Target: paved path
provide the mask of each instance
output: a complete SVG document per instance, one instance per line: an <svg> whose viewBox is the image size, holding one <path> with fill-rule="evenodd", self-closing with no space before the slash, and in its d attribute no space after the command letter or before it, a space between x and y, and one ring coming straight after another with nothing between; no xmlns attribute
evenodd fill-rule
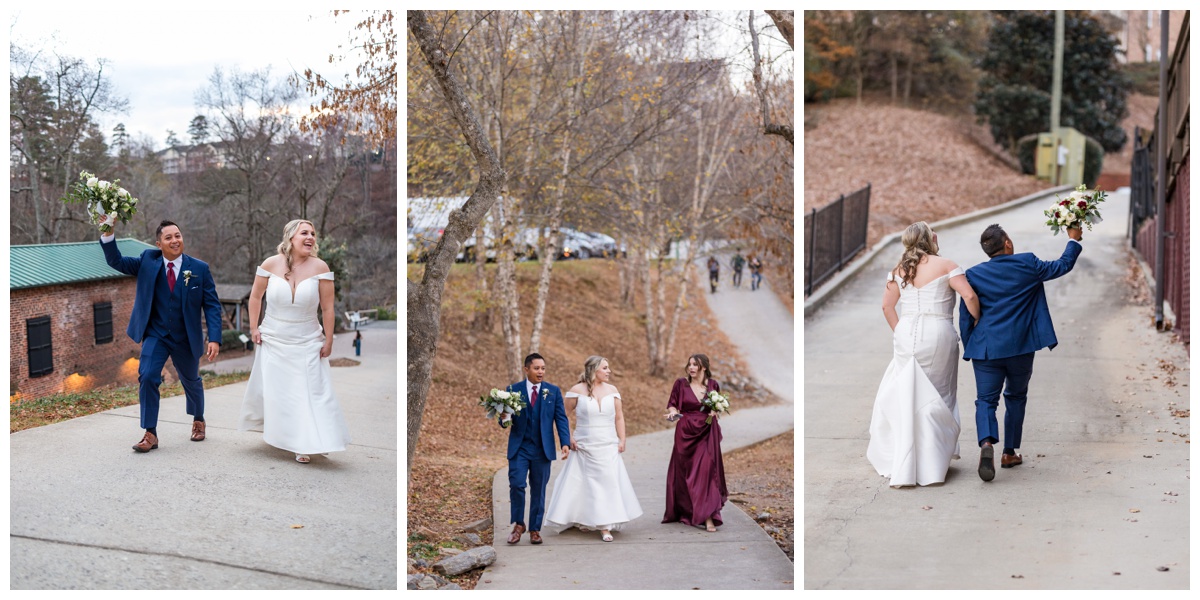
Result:
<svg viewBox="0 0 1200 600"><path fill-rule="evenodd" d="M546 530L542 546L530 545L527 534L516 547L505 543L510 528L507 471L501 468L493 481L493 513L497 561L484 572L476 590L556 589L563 590L616 589L794 589L795 567L770 536L731 501L723 508L724 525L714 534L678 523L660 524L665 503L665 476L675 430L667 430L630 437L623 458L644 513L615 535L614 543L602 543L598 533L583 533L574 529L558 534ZM724 453L791 431L794 423L792 342L794 337L791 314L768 288L751 293L747 276L743 290L705 294L724 331L737 346L756 378L790 403L734 412L721 420ZM779 356L759 356L765 341ZM564 461L554 461L550 489Z"/></svg>
<svg viewBox="0 0 1200 600"><path fill-rule="evenodd" d="M704 278L705 297L710 308L719 321L720 327L737 347L743 361L752 371L756 379L775 395L792 403L795 393L794 328L794 316L772 290L765 276L759 290L750 291L751 276L749 268L744 268L742 286L735 288L732 284L732 268L728 267L732 253L724 252L718 258L723 263L717 293L708 293L707 268L703 265L707 257L696 260L696 269Z"/></svg>
<svg viewBox="0 0 1200 600"><path fill-rule="evenodd" d="M361 359L361 365L332 369L334 390L346 416L353 443L345 452L313 457L311 465L296 464L292 454L266 445L258 432L237 432L236 424L245 382L206 390L207 441L189 442L190 424L182 396L163 399L159 426L160 448L142 456L129 448L140 436L137 405L10 434L10 588L19 589L397 589L397 533L396 322L381 322L364 329L366 354L355 357L347 334L337 336L333 356Z"/></svg>
<svg viewBox="0 0 1200 600"><path fill-rule="evenodd" d="M1111 194L1103 212L1107 220L1084 234L1084 249L1073 272L1046 285L1060 346L1038 352L1025 425L1023 466L998 471L995 481L986 484L977 477L978 454L974 418L974 381L971 363L959 362L962 459L953 462L945 485L892 490L865 458L872 405L882 375L891 357L891 339L880 308L884 277L900 255L895 244L872 260L805 321L804 488L806 589L1068 589L1077 588L1186 589L1189 585L1189 419L1172 417L1172 409L1190 409L1188 355L1180 345L1152 329L1152 307L1135 305L1126 294L1128 194ZM986 259L978 245L979 233L992 222L1003 224L1019 252L1030 251L1044 259L1058 258L1067 240L1050 234L1041 213L1048 201L1041 198L982 219L954 226L935 226L943 254L966 268ZM1176 387L1166 386L1159 359L1177 366Z"/></svg>

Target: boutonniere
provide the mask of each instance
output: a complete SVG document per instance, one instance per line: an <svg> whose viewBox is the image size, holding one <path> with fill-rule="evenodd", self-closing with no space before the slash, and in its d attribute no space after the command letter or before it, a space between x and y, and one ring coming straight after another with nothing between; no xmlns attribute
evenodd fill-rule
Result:
<svg viewBox="0 0 1200 600"><path fill-rule="evenodd" d="M546 398L548 394L548 390L544 387L541 391L541 395L544 400Z"/></svg>
<svg viewBox="0 0 1200 600"><path fill-rule="evenodd" d="M184 282L185 286L188 285L189 281L192 276L193 275L191 270L186 270L182 272L182 274L184 278Z"/></svg>

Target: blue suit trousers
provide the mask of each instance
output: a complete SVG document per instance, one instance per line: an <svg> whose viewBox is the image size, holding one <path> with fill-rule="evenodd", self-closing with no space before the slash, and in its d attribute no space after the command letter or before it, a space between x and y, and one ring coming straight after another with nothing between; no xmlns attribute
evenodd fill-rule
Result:
<svg viewBox="0 0 1200 600"><path fill-rule="evenodd" d="M509 460L508 476L510 489L511 522L525 526L526 484L527 479L531 491L530 498L528 531L541 531L545 510L545 494L551 471L551 461L546 458L540 448L535 449L526 444L522 444L515 458Z"/></svg>
<svg viewBox="0 0 1200 600"><path fill-rule="evenodd" d="M198 420L203 418L204 400L204 392L203 383L198 371L199 359L193 356L185 334L178 343L169 337L148 336L143 340L138 371L141 428L147 429L157 426L160 401L159 387L162 381L162 371L169 356L172 360L177 374L185 392L187 413Z"/></svg>
<svg viewBox="0 0 1200 600"><path fill-rule="evenodd" d="M1034 352L1001 359L972 359L976 382L977 394L975 419L980 447L986 441L996 444L999 440L998 424L996 414L999 398L1003 390L1005 400L1004 435L1004 448L1020 448L1029 382L1033 371Z"/></svg>

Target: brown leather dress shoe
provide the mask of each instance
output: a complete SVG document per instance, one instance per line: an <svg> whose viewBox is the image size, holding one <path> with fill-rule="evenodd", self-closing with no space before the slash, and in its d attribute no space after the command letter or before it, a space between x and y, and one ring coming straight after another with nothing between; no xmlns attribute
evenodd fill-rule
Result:
<svg viewBox="0 0 1200 600"><path fill-rule="evenodd" d="M524 526L519 524L515 524L513 529L507 541L508 544L515 544L519 542L522 535L526 530Z"/></svg>
<svg viewBox="0 0 1200 600"><path fill-rule="evenodd" d="M145 453L158 448L158 440L155 435L147 431L144 435L143 439L137 444L131 447L136 451L141 453Z"/></svg>
<svg viewBox="0 0 1200 600"><path fill-rule="evenodd" d="M205 422L201 421L194 421L191 434L191 441L196 442L205 440Z"/></svg>
<svg viewBox="0 0 1200 600"><path fill-rule="evenodd" d="M1019 454L1010 455L1006 454L1002 454L1001 459L1001 468L1010 468L1022 464L1022 456Z"/></svg>
<svg viewBox="0 0 1200 600"><path fill-rule="evenodd" d="M531 544L542 544L542 539L539 531L530 531Z"/></svg>

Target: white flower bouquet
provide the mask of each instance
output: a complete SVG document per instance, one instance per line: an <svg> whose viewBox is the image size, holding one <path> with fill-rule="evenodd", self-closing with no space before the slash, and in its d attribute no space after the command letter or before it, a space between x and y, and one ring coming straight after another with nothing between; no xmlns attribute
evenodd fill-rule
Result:
<svg viewBox="0 0 1200 600"><path fill-rule="evenodd" d="M486 418L491 419L507 414L510 418L501 422L501 426L506 428L512 425L511 416L520 414L522 405L519 392L493 389L487 395L479 397L479 405L487 411Z"/></svg>
<svg viewBox="0 0 1200 600"><path fill-rule="evenodd" d="M1085 224L1090 232L1094 223L1103 222L1098 207L1099 203L1105 201L1105 193L1101 190L1087 190L1085 185L1081 185L1066 198L1058 197L1053 205L1043 212L1048 219L1046 223L1056 235L1064 228L1082 228Z"/></svg>
<svg viewBox="0 0 1200 600"><path fill-rule="evenodd" d="M729 401L728 396L720 394L717 390L711 390L701 400L701 404L710 410L710 413L706 420L706 424L711 424L714 413L720 413L729 414Z"/></svg>
<svg viewBox="0 0 1200 600"><path fill-rule="evenodd" d="M112 182L99 179L88 171L82 171L77 182L72 185L67 194L62 200L66 203L85 203L92 223L98 226L102 233L110 233L115 222L127 223L137 211L138 199L133 197L128 191L118 185L119 179ZM102 217L107 217L105 223L101 223Z"/></svg>

